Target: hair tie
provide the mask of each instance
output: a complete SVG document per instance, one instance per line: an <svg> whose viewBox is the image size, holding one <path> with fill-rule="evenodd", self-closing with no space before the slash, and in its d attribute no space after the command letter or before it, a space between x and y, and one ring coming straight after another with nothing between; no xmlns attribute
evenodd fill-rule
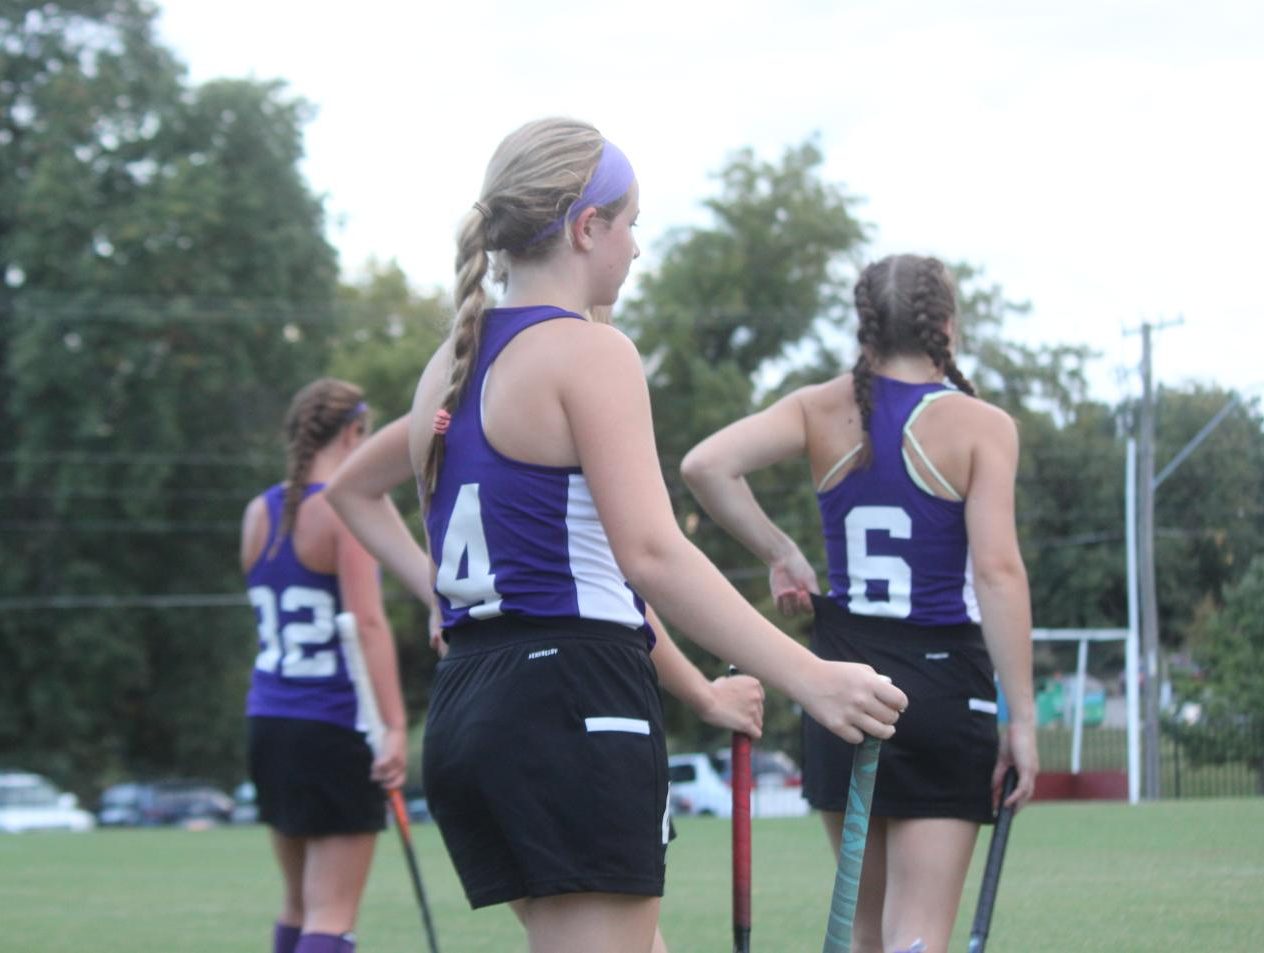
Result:
<svg viewBox="0 0 1264 953"><path fill-rule="evenodd" d="M475 201L472 206L474 210L478 212L485 220L490 220L491 216L491 212L489 208L480 201Z"/></svg>
<svg viewBox="0 0 1264 953"><path fill-rule="evenodd" d="M444 435L448 431L451 421L451 415L447 410L441 408L435 414L433 421L433 430L436 435Z"/></svg>
<svg viewBox="0 0 1264 953"><path fill-rule="evenodd" d="M367 412L368 406L365 401L360 401L345 413L343 420L343 425L351 422Z"/></svg>

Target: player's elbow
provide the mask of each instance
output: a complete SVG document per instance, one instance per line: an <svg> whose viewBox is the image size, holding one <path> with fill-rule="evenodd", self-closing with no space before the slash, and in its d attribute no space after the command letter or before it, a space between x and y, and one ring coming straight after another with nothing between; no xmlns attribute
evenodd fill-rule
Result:
<svg viewBox="0 0 1264 953"><path fill-rule="evenodd" d="M335 511L342 517L345 513L349 492L340 471L334 474L326 483L323 494L326 500Z"/></svg>
<svg viewBox="0 0 1264 953"><path fill-rule="evenodd" d="M1021 557L1016 553L981 557L976 555L973 560L973 574L975 586L991 590L998 590L1027 585L1027 574Z"/></svg>
<svg viewBox="0 0 1264 953"><path fill-rule="evenodd" d="M661 534L639 533L632 537L622 540L613 546L615 558L623 574L633 589L652 602L654 593L659 590L665 578L671 574L676 533L668 537Z"/></svg>
<svg viewBox="0 0 1264 953"><path fill-rule="evenodd" d="M681 476L688 487L697 494L724 477L719 460L706 450L704 444L695 447L686 454L680 465Z"/></svg>

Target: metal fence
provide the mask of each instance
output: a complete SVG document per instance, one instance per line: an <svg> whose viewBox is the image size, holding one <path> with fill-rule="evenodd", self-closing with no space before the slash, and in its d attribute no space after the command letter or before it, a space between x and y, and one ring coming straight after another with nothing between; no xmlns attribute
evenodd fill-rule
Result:
<svg viewBox="0 0 1264 953"><path fill-rule="evenodd" d="M1234 724L1187 726L1173 723L1165 724L1160 741L1160 789L1162 798L1247 797L1264 795L1264 723L1244 719ZM1085 727L1082 740L1081 771L1127 773L1127 749L1126 730L1115 727ZM1071 770L1072 730L1061 725L1042 727L1037 732L1042 771L1066 772Z"/></svg>

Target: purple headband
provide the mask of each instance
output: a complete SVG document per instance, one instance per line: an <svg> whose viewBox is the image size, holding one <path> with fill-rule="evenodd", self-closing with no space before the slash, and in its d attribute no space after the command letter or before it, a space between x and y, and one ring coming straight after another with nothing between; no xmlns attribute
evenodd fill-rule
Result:
<svg viewBox="0 0 1264 953"><path fill-rule="evenodd" d="M344 415L343 425L351 422L359 417L367 411L369 405L364 401L360 401Z"/></svg>
<svg viewBox="0 0 1264 953"><path fill-rule="evenodd" d="M603 140L603 148L596 167L578 199L570 206L564 214L540 231L528 244L533 245L559 230L563 224L571 222L588 207L602 207L610 204L626 194L634 179L634 172L628 159L619 148L607 140Z"/></svg>

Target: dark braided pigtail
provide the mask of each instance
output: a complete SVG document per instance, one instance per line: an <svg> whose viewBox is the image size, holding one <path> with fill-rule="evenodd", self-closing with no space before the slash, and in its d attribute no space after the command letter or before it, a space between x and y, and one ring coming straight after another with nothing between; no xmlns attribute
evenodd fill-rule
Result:
<svg viewBox="0 0 1264 953"><path fill-rule="evenodd" d="M917 260L911 304L912 316L912 333L924 351L957 389L971 396L975 395L975 390L956 365L952 353L949 328L956 311L954 286L944 265L936 259L927 257Z"/></svg>
<svg viewBox="0 0 1264 953"><path fill-rule="evenodd" d="M306 386L295 395L287 412L284 424L286 448L286 480L281 521L272 551L274 555L282 539L291 534L295 524L298 508L304 496L313 459L320 450L334 440L346 425L367 416L369 412L363 401L363 391L355 385L332 378L322 378Z"/></svg>
<svg viewBox="0 0 1264 953"><path fill-rule="evenodd" d="M873 273L872 267L865 270L857 281L854 293L854 298L858 317L858 342L860 346L860 354L852 369L854 398L861 416L862 432L862 448L857 456L857 466L866 467L872 458L872 448L869 436L873 397L872 392L873 375L871 355L880 348L883 337L881 316L873 303L869 285Z"/></svg>

